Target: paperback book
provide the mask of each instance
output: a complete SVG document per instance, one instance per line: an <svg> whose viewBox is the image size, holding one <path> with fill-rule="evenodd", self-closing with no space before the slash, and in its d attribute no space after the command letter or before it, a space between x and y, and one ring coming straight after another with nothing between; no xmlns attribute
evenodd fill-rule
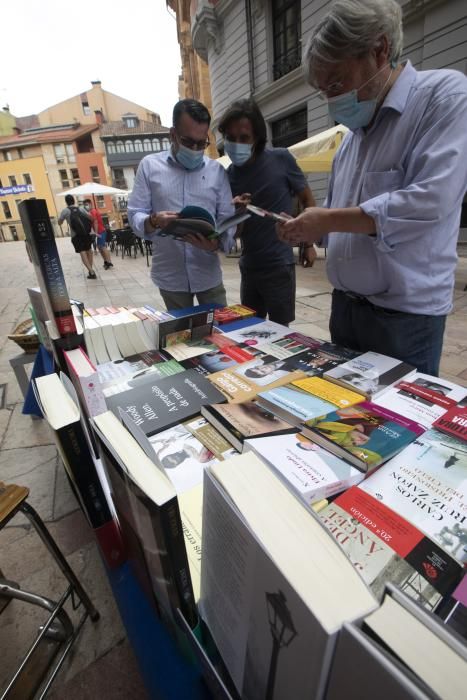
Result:
<svg viewBox="0 0 467 700"><path fill-rule="evenodd" d="M303 370L309 376L313 376L322 377L324 373L344 363L345 362L358 356L358 353L347 349L338 347L331 343L323 342L320 346L308 349L299 354L295 357L288 360L288 367Z"/></svg>
<svg viewBox="0 0 467 700"><path fill-rule="evenodd" d="M187 235L200 234L211 240L215 239L230 228L235 227L240 223L250 217L249 213L243 210L217 223L209 211L200 206L188 205L183 208L179 213L178 218L172 221L169 225L162 229L157 229L156 234L163 237L167 236L177 240L184 240Z"/></svg>
<svg viewBox="0 0 467 700"><path fill-rule="evenodd" d="M247 438L270 436L293 431L293 427L262 407L256 401L248 401L241 403L234 403L205 406L201 407L201 413L240 453L243 449L244 443Z"/></svg>
<svg viewBox="0 0 467 700"><path fill-rule="evenodd" d="M289 329L286 327L271 321L261 321L261 322L233 331L226 333L227 336L237 342L250 346L257 346L277 340L289 334Z"/></svg>
<svg viewBox="0 0 467 700"><path fill-rule="evenodd" d="M193 340L199 340L212 333L213 327L213 310L195 312L188 315L161 321L159 325L159 349L165 348L181 342L187 342Z"/></svg>
<svg viewBox="0 0 467 700"><path fill-rule="evenodd" d="M241 402L252 399L260 392L267 388L274 388L305 376L301 371L290 372L283 368L283 360L277 360L273 362L267 361L272 358L258 356L254 359L223 371L212 374L208 378L226 397L231 402Z"/></svg>
<svg viewBox="0 0 467 700"><path fill-rule="evenodd" d="M154 350L128 357L120 361L103 363L97 366L97 370L103 393L106 397L111 396L160 378L177 374L184 371L184 367L175 360L168 360L162 352Z"/></svg>
<svg viewBox="0 0 467 700"><path fill-rule="evenodd" d="M465 443L435 430L429 430L417 438L415 442L372 475L361 486L362 490L370 494L404 518L427 535L453 557L467 564L467 448Z"/></svg>
<svg viewBox="0 0 467 700"><path fill-rule="evenodd" d="M292 385L300 390L322 399L337 406L339 408L343 408L357 404L363 401L362 395L344 388L340 386L327 381L316 376L312 376L304 379L292 381Z"/></svg>
<svg viewBox="0 0 467 700"><path fill-rule="evenodd" d="M337 383L352 390L359 392L371 400L379 396L397 382L413 376L415 372L415 368L409 364L375 352L367 352L359 356L323 373L324 378Z"/></svg>
<svg viewBox="0 0 467 700"><path fill-rule="evenodd" d="M287 486L303 500L308 507L319 500L326 499L363 480L364 474L356 468L310 441L301 434L294 433L284 435L274 435L262 438L248 439L245 443L244 452L251 450L277 472Z"/></svg>
<svg viewBox="0 0 467 700"><path fill-rule="evenodd" d="M214 320L217 325L223 325L238 320L251 317L255 315L255 311L244 305L239 304L235 305L231 305L214 310Z"/></svg>
<svg viewBox="0 0 467 700"><path fill-rule="evenodd" d="M271 411L284 420L297 427L301 427L303 423L311 419L331 412L335 410L335 404L303 391L291 384L261 392L259 392L257 401L264 408Z"/></svg>
<svg viewBox="0 0 467 700"><path fill-rule="evenodd" d="M427 428L431 427L436 420L444 415L448 409L453 408L467 396L467 389L442 378L435 377L417 372L410 380L399 382L376 400L377 404L395 411L422 424Z"/></svg>
<svg viewBox="0 0 467 700"><path fill-rule="evenodd" d="M427 537L415 526L374 497L362 489L363 483L346 491L318 513L320 519L347 555L379 601L382 596L386 582L391 581L428 609L434 609L443 596L447 595L454 589L462 574L462 566L438 545Z"/></svg>
<svg viewBox="0 0 467 700"><path fill-rule="evenodd" d="M316 339L294 332L271 342L266 342L261 345L263 352L277 359L285 359L294 357L312 348L315 349L322 345L323 341Z"/></svg>
<svg viewBox="0 0 467 700"><path fill-rule="evenodd" d="M360 469L367 471L374 469L395 455L425 432L422 426L389 410L366 401L353 406L336 410L326 415L307 421L302 431L309 438L335 454L349 461Z"/></svg>
<svg viewBox="0 0 467 700"><path fill-rule="evenodd" d="M467 407L454 406L456 407L451 408L443 415L436 420L433 425L434 428L463 442L464 442L467 451Z"/></svg>
<svg viewBox="0 0 467 700"><path fill-rule="evenodd" d="M155 380L116 395L106 397L107 406L118 418L120 409L127 414L136 425L149 437L163 430L167 429L200 413L201 406L213 403L222 403L226 399L209 381L194 370L188 370L181 373Z"/></svg>

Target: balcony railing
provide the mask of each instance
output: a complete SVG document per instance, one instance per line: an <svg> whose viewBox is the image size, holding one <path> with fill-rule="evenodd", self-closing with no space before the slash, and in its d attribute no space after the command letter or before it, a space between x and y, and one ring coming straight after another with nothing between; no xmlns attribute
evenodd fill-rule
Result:
<svg viewBox="0 0 467 700"><path fill-rule="evenodd" d="M301 48L299 44L278 58L273 64L273 78L276 80L290 72L301 65Z"/></svg>

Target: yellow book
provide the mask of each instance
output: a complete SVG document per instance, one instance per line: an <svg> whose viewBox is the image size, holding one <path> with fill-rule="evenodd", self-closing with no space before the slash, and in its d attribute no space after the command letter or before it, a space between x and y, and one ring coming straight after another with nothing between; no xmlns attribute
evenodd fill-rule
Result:
<svg viewBox="0 0 467 700"><path fill-rule="evenodd" d="M315 502L311 504L311 507L314 512L318 513L324 509L329 503L328 499L322 499L320 500Z"/></svg>
<svg viewBox="0 0 467 700"><path fill-rule="evenodd" d="M340 408L348 407L362 402L365 398L362 395L327 381L318 377L308 377L303 379L299 379L292 382L294 386L317 397L334 404Z"/></svg>

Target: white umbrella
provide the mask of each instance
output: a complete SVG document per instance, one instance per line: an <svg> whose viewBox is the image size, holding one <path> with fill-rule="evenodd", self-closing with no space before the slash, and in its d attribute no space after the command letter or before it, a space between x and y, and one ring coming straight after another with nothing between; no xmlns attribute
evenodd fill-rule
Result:
<svg viewBox="0 0 467 700"><path fill-rule="evenodd" d="M110 196L128 194L128 190L119 189L93 182L89 182L56 194L59 196L65 196L69 194L75 196L98 195L106 195Z"/></svg>

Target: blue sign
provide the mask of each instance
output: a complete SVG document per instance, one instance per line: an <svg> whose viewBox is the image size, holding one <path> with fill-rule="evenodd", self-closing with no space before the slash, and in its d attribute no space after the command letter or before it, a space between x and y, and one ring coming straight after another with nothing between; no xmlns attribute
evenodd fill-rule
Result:
<svg viewBox="0 0 467 700"><path fill-rule="evenodd" d="M0 196L13 195L33 192L34 190L32 185L14 185L16 186L6 187L0 188Z"/></svg>

